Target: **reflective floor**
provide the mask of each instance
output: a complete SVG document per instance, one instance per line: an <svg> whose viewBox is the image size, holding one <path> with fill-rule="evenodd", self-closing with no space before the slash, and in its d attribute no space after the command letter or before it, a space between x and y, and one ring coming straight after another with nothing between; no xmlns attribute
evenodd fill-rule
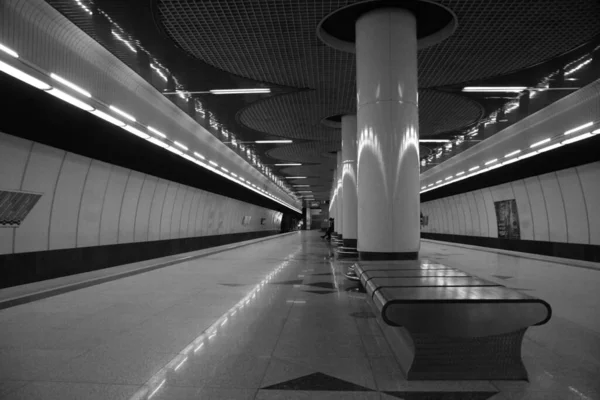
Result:
<svg viewBox="0 0 600 400"><path fill-rule="evenodd" d="M524 358L531 382L468 381L462 382L409 382L404 379L370 309L364 301L364 295L351 289L357 287L340 276L348 264L332 260L330 246L319 238L319 232L304 232L206 257L0 311L0 399L398 399L414 400L525 399L600 399L600 271L424 242L420 255L549 300L555 313L549 325L529 329L523 348Z"/></svg>

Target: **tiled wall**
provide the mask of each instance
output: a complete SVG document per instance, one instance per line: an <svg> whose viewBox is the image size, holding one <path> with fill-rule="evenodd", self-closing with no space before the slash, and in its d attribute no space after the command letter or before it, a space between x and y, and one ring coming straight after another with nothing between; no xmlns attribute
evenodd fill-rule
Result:
<svg viewBox="0 0 600 400"><path fill-rule="evenodd" d="M498 226L494 202L513 199L516 201L521 240L528 241L581 244L586 245L600 245L600 161L588 164L545 174L422 203L421 211L428 223L422 227L422 232L427 233L493 238L498 238Z"/></svg>
<svg viewBox="0 0 600 400"><path fill-rule="evenodd" d="M163 240L167 240L262 231L275 231L280 229L281 213L131 170L102 162L6 134L0 132L0 190L19 190L44 194L19 228L0 228L0 255ZM241 224L245 216L252 216L248 225Z"/></svg>

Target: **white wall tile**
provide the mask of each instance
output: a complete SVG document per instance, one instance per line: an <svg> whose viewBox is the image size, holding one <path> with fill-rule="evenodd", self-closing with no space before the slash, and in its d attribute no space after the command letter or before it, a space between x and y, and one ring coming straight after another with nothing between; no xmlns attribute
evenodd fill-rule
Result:
<svg viewBox="0 0 600 400"><path fill-rule="evenodd" d="M137 171L131 171L126 187L122 203L120 214L119 228L118 243L130 243L134 242L135 227L136 215L141 192L144 181L145 174Z"/></svg>
<svg viewBox="0 0 600 400"><path fill-rule="evenodd" d="M0 190L20 190L27 162L28 161L33 142L2 133L0 131ZM0 254L8 254L13 252L13 237L17 228L0 228Z"/></svg>
<svg viewBox="0 0 600 400"><path fill-rule="evenodd" d="M590 237L590 244L600 245L600 162L593 163L578 167L577 170L583 190L586 204L587 214L589 219Z"/></svg>
<svg viewBox="0 0 600 400"><path fill-rule="evenodd" d="M162 209L161 217L160 230L160 240L171 239L171 225L173 212L175 203L175 199L178 191L181 185L173 182L170 182L168 186Z"/></svg>
<svg viewBox="0 0 600 400"><path fill-rule="evenodd" d="M515 195L520 228L520 237L524 240L534 240L534 222L531 210L529 195L523 180L519 180L512 182L511 186Z"/></svg>
<svg viewBox="0 0 600 400"><path fill-rule="evenodd" d="M183 204L185 196L188 190L188 187L184 185L180 185L178 189L176 194L173 208L173 212L171 222L171 239L175 239L180 238L180 232L182 214L183 208Z"/></svg>
<svg viewBox="0 0 600 400"><path fill-rule="evenodd" d="M549 227L546 206L541 186L538 177L532 177L524 180L527 191L530 201L532 213L534 229L534 240L543 241L549 241Z"/></svg>
<svg viewBox="0 0 600 400"><path fill-rule="evenodd" d="M111 172L104 199L101 221L100 232L100 245L105 245L116 244L118 241L118 232L121 208L128 179L131 171L121 167L113 166Z"/></svg>
<svg viewBox="0 0 600 400"><path fill-rule="evenodd" d="M72 248L76 247L77 241L77 231L80 206L84 187L89 169L91 165L91 159L71 153L67 153L64 160L58 180L55 192L55 196L51 212L49 246L49 250Z"/></svg>
<svg viewBox="0 0 600 400"><path fill-rule="evenodd" d="M166 197L169 181L162 179L158 179L156 189L155 189L151 206L148 231L148 240L160 240L162 216L163 208Z"/></svg>
<svg viewBox="0 0 600 400"><path fill-rule="evenodd" d="M556 172L562 195L567 218L567 241L570 243L578 243L589 244L589 231L587 210L582 189L577 172L575 168L570 168Z"/></svg>
<svg viewBox="0 0 600 400"><path fill-rule="evenodd" d="M555 173L541 175L539 178L546 205L549 224L549 240L552 242L567 242L567 231L565 209L559 184Z"/></svg>
<svg viewBox="0 0 600 400"><path fill-rule="evenodd" d="M83 192L80 208L77 235L77 247L97 246L100 242L100 229L103 204L108 183L111 171L111 165L97 160L92 160L87 176Z"/></svg>
<svg viewBox="0 0 600 400"><path fill-rule="evenodd" d="M51 209L54 197L54 191L59 174L66 152L47 146L35 143L32 149L25 173L21 190L40 193L42 196L21 225L15 232L14 252L27 252L48 250L48 235Z"/></svg>
<svg viewBox="0 0 600 400"><path fill-rule="evenodd" d="M140 242L147 241L148 239L150 216L151 209L155 191L157 187L158 179L152 176L146 175L143 182L137 206L135 223L134 224L134 242Z"/></svg>
<svg viewBox="0 0 600 400"><path fill-rule="evenodd" d="M481 227L479 217L479 213L476 202L475 197L473 192L468 192L466 195L468 203L468 206L471 212L472 222L472 234L475 236L482 236L481 231Z"/></svg>
<svg viewBox="0 0 600 400"><path fill-rule="evenodd" d="M188 237L188 227L189 223L192 200L196 191L194 188L189 187L185 195L183 203L183 209L181 217L179 238Z"/></svg>

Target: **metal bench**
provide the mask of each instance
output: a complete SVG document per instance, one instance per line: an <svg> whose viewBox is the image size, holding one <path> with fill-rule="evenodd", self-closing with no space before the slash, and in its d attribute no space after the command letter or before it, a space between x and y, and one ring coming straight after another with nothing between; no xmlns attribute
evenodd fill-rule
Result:
<svg viewBox="0 0 600 400"><path fill-rule="evenodd" d="M484 279L472 276L462 271L427 261L382 261L376 262L360 262L354 265L354 271L365 288L369 302L377 310L378 318L408 380L527 380L527 373L521 359L521 343L528 327L545 324L551 318L551 307L547 302Z"/></svg>

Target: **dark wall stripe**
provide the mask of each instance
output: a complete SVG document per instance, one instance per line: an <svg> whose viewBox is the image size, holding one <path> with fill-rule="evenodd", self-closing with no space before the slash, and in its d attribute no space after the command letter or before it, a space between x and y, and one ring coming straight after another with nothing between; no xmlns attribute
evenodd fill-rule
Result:
<svg viewBox="0 0 600 400"><path fill-rule="evenodd" d="M85 272L182 253L278 234L280 230L271 230L219 235L119 244L67 249L0 255L0 288L8 287Z"/></svg>
<svg viewBox="0 0 600 400"><path fill-rule="evenodd" d="M574 259L595 262L600 262L600 245L594 245L543 241L527 240L514 240L475 236L422 232L421 238L458 243L515 251L557 257Z"/></svg>

